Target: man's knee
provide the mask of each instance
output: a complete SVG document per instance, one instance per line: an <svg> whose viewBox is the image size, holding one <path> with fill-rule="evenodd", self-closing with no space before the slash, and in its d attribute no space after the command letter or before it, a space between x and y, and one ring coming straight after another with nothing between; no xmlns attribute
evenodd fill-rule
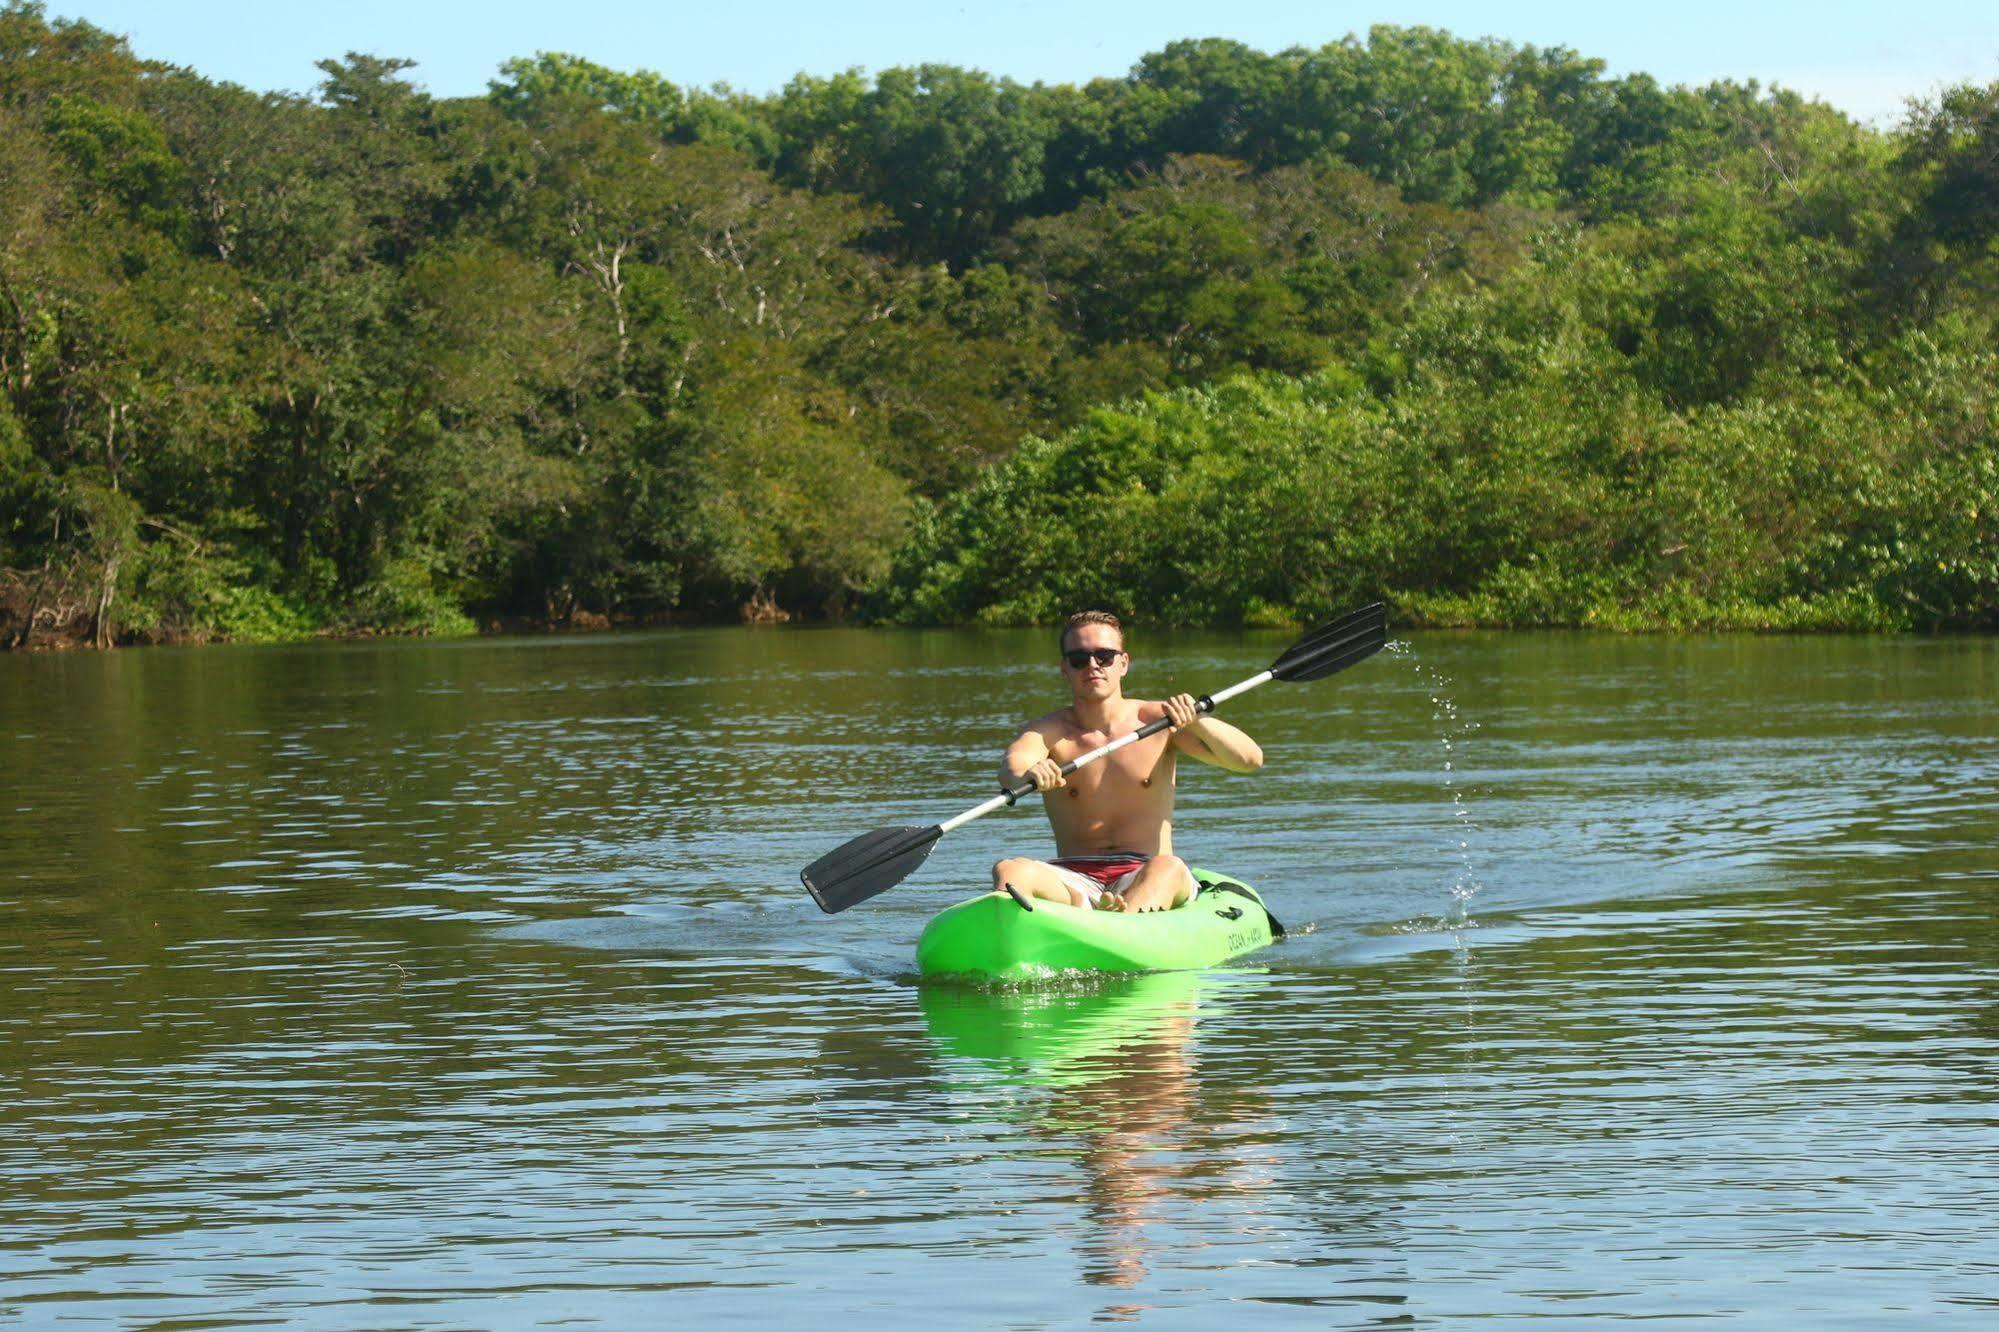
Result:
<svg viewBox="0 0 1999 1332"><path fill-rule="evenodd" d="M1179 905L1194 896L1195 886L1191 871L1184 861L1171 853L1152 856L1146 867L1142 897L1143 909L1157 909Z"/></svg>
<svg viewBox="0 0 1999 1332"><path fill-rule="evenodd" d="M1033 866L1036 862L1023 857L1009 857L997 861L993 867L994 882L1004 882L1016 877L1029 867Z"/></svg>

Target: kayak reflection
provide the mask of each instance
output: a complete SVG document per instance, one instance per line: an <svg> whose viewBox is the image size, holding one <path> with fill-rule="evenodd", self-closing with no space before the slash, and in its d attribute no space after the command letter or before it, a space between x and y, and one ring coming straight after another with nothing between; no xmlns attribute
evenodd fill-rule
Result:
<svg viewBox="0 0 1999 1332"><path fill-rule="evenodd" d="M1231 1097L1224 1103L1202 1094L1194 1037L1199 1020L1216 1021L1231 986L1227 978L1197 971L1092 979L1087 988L1072 990L921 987L921 1003L929 1034L946 1060L964 1061L977 1077L983 1103L1044 1139L1069 1142L1081 1172L1080 1202L1087 1227L1078 1245L1089 1284L1126 1289L1140 1283L1164 1236L1188 1202L1201 1203L1242 1188L1241 1172L1257 1168L1231 1151L1235 1131L1218 1141L1214 1129L1241 1127L1258 1112L1253 1098Z"/></svg>

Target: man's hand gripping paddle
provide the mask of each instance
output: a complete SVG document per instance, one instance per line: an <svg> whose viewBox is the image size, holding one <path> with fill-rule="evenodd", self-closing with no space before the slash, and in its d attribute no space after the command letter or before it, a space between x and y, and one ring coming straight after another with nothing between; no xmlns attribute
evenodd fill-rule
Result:
<svg viewBox="0 0 1999 1332"><path fill-rule="evenodd" d="M938 825L882 828L858 836L809 864L801 873L803 883L823 911L835 914L888 890L917 870L941 836L1001 807L1010 806L1035 789L1031 779L1025 778L991 799ZM1260 673L1197 700L1200 713L1212 713L1222 702L1270 681L1305 682L1322 679L1379 652L1386 642L1384 607L1377 602L1308 633ZM1121 748L1167 728L1171 721L1163 717L1063 764L1061 770L1065 777Z"/></svg>

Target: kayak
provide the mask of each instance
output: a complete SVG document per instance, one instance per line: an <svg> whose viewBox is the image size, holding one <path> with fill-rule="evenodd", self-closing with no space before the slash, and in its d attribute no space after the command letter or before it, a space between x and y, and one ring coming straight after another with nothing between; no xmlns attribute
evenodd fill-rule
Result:
<svg viewBox="0 0 1999 1332"><path fill-rule="evenodd" d="M1282 933L1254 889L1225 875L1197 868L1191 870L1202 889L1190 902L1166 911L1138 913L1102 911L1038 899L1025 911L1008 893L996 891L945 909L929 921L917 944L917 968L925 976L961 976L992 980L1017 980L1068 972L1139 972L1202 969L1265 946Z"/></svg>

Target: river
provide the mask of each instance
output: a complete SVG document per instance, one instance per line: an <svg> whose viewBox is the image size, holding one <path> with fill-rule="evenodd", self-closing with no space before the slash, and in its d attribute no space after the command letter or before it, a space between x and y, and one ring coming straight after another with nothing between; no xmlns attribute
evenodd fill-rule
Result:
<svg viewBox="0 0 1999 1332"><path fill-rule="evenodd" d="M519 1327L572 1324L1211 1328L1226 1317L1300 1328L1708 1321L1773 1328L1999 1322L1999 645L1992 640L1423 634L1322 683L1268 685L1226 708L1268 751L1261 775L1183 772L1177 849L1262 887L1292 937L1229 971L988 991L915 983L911 947L928 913L980 887L992 859L1046 843L1035 810L1003 811L948 835L917 876L851 912L822 916L797 883L799 866L871 826L937 822L983 799L1016 723L1062 700L1047 634L823 628L0 657L0 1326ZM1136 637L1130 692L1215 689L1269 663L1281 634Z"/></svg>

